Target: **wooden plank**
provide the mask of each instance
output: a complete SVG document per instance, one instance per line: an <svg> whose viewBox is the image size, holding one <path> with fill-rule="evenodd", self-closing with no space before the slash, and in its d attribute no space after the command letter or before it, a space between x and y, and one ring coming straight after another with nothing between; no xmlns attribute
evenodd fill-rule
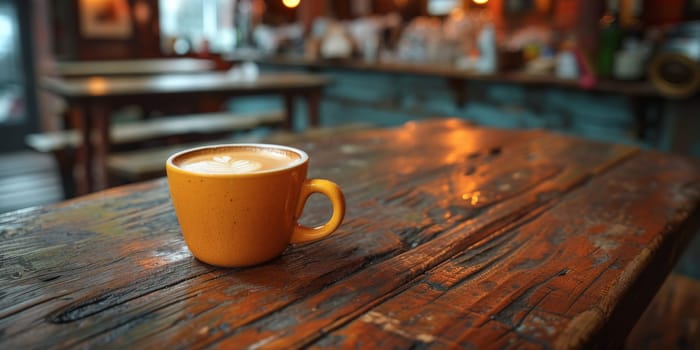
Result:
<svg viewBox="0 0 700 350"><path fill-rule="evenodd" d="M407 149L415 147L417 141L421 140L423 135L412 135L410 126L404 131L406 134L404 139L403 137L403 142L399 142L398 144L389 144L379 145L384 147L381 148L390 148L384 150L387 154L391 151L390 147L403 147ZM435 172L435 167L441 164L435 164L435 160L430 158L426 159L422 159L418 160L412 157L399 161L410 163L409 159L413 162L417 163L429 168L432 167L433 172L428 172L428 175L435 178L435 179L439 179L439 173ZM395 242L392 246L388 247L381 247L385 249L389 248L391 252L392 251L399 251L396 249L401 247L399 246L395 246L397 243L401 245L405 246L404 250L411 247L413 244L418 243L419 237L411 237L407 231L404 235L408 235L403 239L409 239L415 241L408 241L402 244L400 237L395 237L389 242L393 241ZM389 202L407 190L407 188L412 187L415 183L410 183L403 186L397 186L399 184L390 173L387 180L394 182L393 185L394 191L399 190L398 194L395 194L388 197ZM484 162L488 163L490 161L488 159L500 151L496 151L497 144L503 144L504 139L494 139L489 141L493 142L493 146L489 148L488 147L489 151L484 155ZM357 146L353 150L351 145L348 149L347 145L346 153L356 154L362 152L378 154L377 149L371 150L363 150ZM454 159L446 159L445 161L449 162L453 162L460 158L474 157L475 152L479 150L477 149L471 150L471 152L467 149L465 154L460 157L459 158L456 154ZM454 144L458 143L467 138L463 138L458 134L451 140L446 138L445 140L448 142L448 147L450 143ZM376 161L390 167L395 167L390 163L392 160L390 159L385 159ZM415 224L409 221L402 226L409 228L415 225ZM380 232L384 230L393 230L402 229L399 227L388 227L380 231ZM426 134L433 134L429 131L437 131L434 129L432 130L420 130ZM371 254L370 256L358 261L356 259L355 264L357 264L366 259L371 259ZM427 170L420 167L417 167L412 170L416 171ZM373 253L376 254L382 255L387 253L382 251ZM538 135L534 134L529 136L530 138L534 138ZM347 263L352 262L345 258L344 262ZM363 188L359 188L358 192L362 193ZM436 142L436 146L441 146L440 142ZM275 299L282 301L285 299L280 300L278 295ZM396 236L393 232L389 237ZM100 325L104 325L104 322L100 322ZM429 231L425 234L430 234L431 232ZM262 305L258 305L258 308L262 307ZM505 164L509 163L506 159ZM402 167L397 167L395 168L399 169ZM356 238L352 238L350 239L356 240ZM343 268L348 270L348 267ZM467 136L466 134L461 136ZM407 157L411 157L408 154ZM367 159L364 156L363 159ZM362 259L362 256L358 257ZM384 163L388 161L389 163ZM358 144L356 143L352 143L353 144ZM264 304L271 305L266 303ZM362 144L362 142L358 143ZM445 145L441 145L444 147ZM436 232L432 232L433 234ZM375 240L378 238L374 238ZM401 232L398 233L401 234Z"/></svg>
<svg viewBox="0 0 700 350"><path fill-rule="evenodd" d="M402 292L407 283L483 239L525 220L562 193L582 183L591 175L629 156L633 151L629 149L612 150L600 145L598 150L584 150L574 144L556 142L556 136L547 137L543 135L531 142L525 149L511 153L504 148L495 158L493 152L487 152L484 170L493 172L479 182L478 177L464 181L463 169L454 169L450 176L441 176L441 182L447 182L448 186L432 185L423 183L417 187L421 189L437 189L435 194L427 198L413 191L403 194L408 199L397 202L417 210L453 205L464 208L464 194L472 194L466 198L471 208L483 211L476 217L471 209L431 217L434 225L429 224L421 231L413 231L409 241L414 248L392 258L369 267L345 280L261 320L236 330L233 337L223 339L218 345L224 347L236 344L252 344L265 338L265 345L272 347L298 347L318 340L335 328L353 319L366 316L365 312L372 307ZM493 179L510 178L519 171L512 166L527 158L533 148L539 151L533 160L546 153L538 163L537 171L522 175L521 182L507 189ZM475 180L477 189L484 188L488 194L491 187L501 187L505 193L500 196L485 196L474 204L472 185ZM564 153L578 160L569 169L560 162ZM422 243L419 236L432 234L436 237ZM441 198L452 197L454 202L448 201L441 202ZM284 329L275 328L279 324L285 324Z"/></svg>
<svg viewBox="0 0 700 350"><path fill-rule="evenodd" d="M144 94L161 96L174 94L209 93L224 92L231 95L276 93L282 91L290 92L321 88L330 82L327 78L318 75L295 73L263 74L252 80L238 78L226 72L206 72L202 73L131 76L118 76L75 78L61 78L44 76L39 79L39 84L43 89L69 99L90 98L139 96Z"/></svg>
<svg viewBox="0 0 700 350"><path fill-rule="evenodd" d="M196 73L214 70L216 65L214 61L203 59L181 58L173 59L142 59L120 60L88 61L58 61L45 73L50 74L55 74L63 76L86 76L95 75L99 76L110 75L160 74L187 73Z"/></svg>
<svg viewBox="0 0 700 350"><path fill-rule="evenodd" d="M198 271L203 271L196 268L196 262L192 261L187 254L183 254L182 249L184 248L180 237L176 236L179 232L175 224L169 204L167 193L158 194L156 198L152 195L148 196L144 196L145 190L134 190L138 193L130 193L125 201L130 203L128 210L123 211L118 217L113 217L109 210L115 198L100 200L103 197L94 197L98 202L91 204L86 207L81 207L77 213L73 208L66 209L73 213L69 218L64 213L62 216L62 210L57 210L56 215L60 217L53 217L53 220L57 220L69 226L60 229L55 235L68 234L72 231L83 232L90 238L95 239L99 242L100 232L104 233L113 227L129 227L128 223L139 219L139 218L152 224L154 230L163 230L163 225L170 225L173 236L166 239L171 243L162 242L155 237L151 237L155 241L145 241L141 237L138 242L144 241L140 245L148 245L134 251L133 246L135 237L141 236L146 228L141 225L136 225L140 228L134 231L123 232L123 236L116 238L121 242L103 242L113 247L127 245L132 248L114 249L120 252L113 251L113 255L105 254L101 254L98 256L91 256L89 261L78 263L76 260L71 263L62 258L57 261L52 259L58 258L55 256L51 256L44 262L58 265L52 266L55 268L66 269L80 275L86 281L95 278L100 282L104 283L103 276L110 276L117 280L130 281L134 280L141 281L147 279L143 270L135 275L130 271L121 270L112 264L114 260L119 259L130 263L122 267L131 266L126 270L130 270L134 266L141 266L137 262L139 259L139 252L143 254L158 246L163 253L170 252L182 257L185 260L176 265L172 263L167 264L169 269L174 269L171 271L179 271L178 277L172 276L172 278L178 278L187 281L197 276ZM371 251L366 255L361 254L361 250L354 254L352 246L358 245L357 238L352 237L348 237L344 240L354 241L354 243L347 242L348 252L348 258L326 266L321 269L328 273L324 279L333 279L333 273L349 273L353 270L359 268L362 264L372 260L374 255L379 256L386 253L385 249L390 252L396 247L395 244L402 244L397 241L388 246L380 246L376 248L370 248L373 250L379 249L379 252ZM10 251L15 255L31 254L41 246L40 240L29 243L23 240L22 245L15 246L11 243L7 245L8 249L15 247L22 247L21 251ZM79 289L72 294L78 300L82 300L82 303L92 305L89 301L100 297L93 291L91 295L88 291L83 290L84 286L80 284L73 287ZM300 256L298 252L286 258L288 263L292 269L305 270L303 258L304 254ZM305 278L289 287L295 288L309 288L308 284L310 279L317 279L317 283L322 283L323 279L319 279L311 274ZM86 218L93 217L91 213L101 213L106 216L104 224L100 219L94 226L86 224ZM0 314L0 316L12 315L14 309L26 307L24 305L15 303L11 308L10 305L3 305L2 310L7 310L8 314ZM273 298L279 301L269 304L272 306L278 306L288 298L277 296L268 296L268 298ZM111 324L108 322L98 322L92 326L102 330L98 334L104 331L105 327ZM365 171L352 162L347 165L354 170L353 173L365 173ZM59 327L64 333L64 341L73 338L69 335L73 332L68 329ZM315 256L319 256L323 261L322 255L330 253L326 250L318 251L314 249L313 252ZM360 150L359 148L351 149L346 145L346 152L357 154ZM32 295L30 291L22 290L16 292L23 296ZM366 137L379 137L383 132L377 132L366 135ZM56 342L60 343L62 339L60 335L54 334L54 338ZM384 143L377 143L376 146L383 147L392 147ZM168 214L164 216L149 217L149 215L163 214L164 211ZM503 141L494 138L489 141L496 143ZM329 158L324 161L336 163L335 159ZM112 309L114 305L107 304L106 310ZM365 149L363 153L372 153L372 149ZM305 144L306 149L315 146L312 144ZM74 252L79 255L89 253L84 251L80 252ZM35 297L42 298L43 293L38 293ZM280 281L285 281L292 282L286 278L282 279L280 275ZM536 135L527 135L523 137L533 138ZM118 299L117 305L126 301ZM112 192L111 196L117 196L118 192ZM50 217L41 216L47 220L51 221ZM334 143L338 140L329 140L329 143ZM168 205L167 209L162 208L161 205ZM326 146L317 145L321 150ZM7 301L14 299L8 295ZM273 270L266 270L270 273L275 274ZM379 239L373 237L371 241L376 241ZM66 288L65 284L57 288ZM124 298L128 300L134 297L132 296ZM38 256L33 259L43 260ZM319 271L310 270L310 272L318 273ZM317 284L315 288L319 288L322 286ZM60 254L61 249L54 254ZM272 289L267 292L273 292L276 290ZM182 273L188 275L183 278ZM411 224L406 222L405 227ZM35 333L31 336L35 336L39 333ZM79 306L81 302L76 301ZM158 305L147 305L150 307ZM314 248L309 246L304 246L303 248L309 247ZM129 285L135 282L128 282ZM100 312L100 315L107 315ZM16 324L14 321L9 324ZM122 254L127 254L127 256L122 256ZM154 329L159 327L154 325ZM25 334L25 336L30 336L30 334ZM136 256L129 255L134 253ZM28 257L27 260L33 260ZM428 164L432 162L428 160ZM367 245L368 241L363 245ZM66 278L70 281L70 277ZM114 327L113 323L110 327Z"/></svg>
<svg viewBox="0 0 700 350"><path fill-rule="evenodd" d="M338 331L325 335L327 347L347 348L356 345L356 335L361 334L362 341L381 337L385 347L404 346L407 338L413 346L432 344L465 347L503 347L518 339L537 339L541 346L554 343L557 348L590 348L594 340L603 340L611 347L620 345L638 315L630 310L619 310L624 305L619 301L629 297L637 301L652 297L656 287L652 284L634 285L632 277L657 263L670 270L678 257L677 249L690 237L671 237L689 211L699 212L699 208L688 205L687 196L674 192L679 189L658 188L647 184L670 181L697 197L700 188L697 183L685 183L687 176L676 173L694 170L654 157L642 155L585 184L553 202L551 209L535 212L521 223L492 235L414 280L411 287L365 313ZM658 247L671 243L676 253L667 259L653 258L644 250L629 247ZM651 163L657 163L667 170L630 179L629 174L640 174ZM665 203L668 211L649 210L649 203ZM615 332L601 329L603 322L610 322ZM582 214L575 209L592 205L594 209ZM619 236L632 241L626 245L619 241ZM627 206L625 212L612 209Z"/></svg>
<svg viewBox="0 0 700 350"><path fill-rule="evenodd" d="M578 316L585 313L587 304L594 306L596 293L606 292L600 320L625 323L615 318L628 306L617 298L639 288L653 291L654 287L626 284L645 272L656 258L668 258L655 275L660 277L677 252L665 246L672 236L685 234L676 225L697 212L699 170L678 158L638 152L633 148L595 143L540 131L520 132L471 128L453 120L409 124L395 130L376 130L296 143L311 155L311 175L330 178L342 185L349 207L344 224L333 237L311 244L293 246L274 262L247 269L216 269L198 262L189 255L180 236L164 180L114 189L51 207L0 216L0 241L3 247L0 275L13 282L0 287L0 341L9 347L52 345L58 347L245 347L290 347L343 344L417 345L430 342L436 346L462 343L469 326L447 322L462 318L480 321L485 331L475 336L495 346L517 340L519 344L536 346L561 334L594 338L603 331L569 327ZM597 270L564 266L570 270L556 270L559 259L577 263L604 258L605 249L626 251L621 260L635 262L636 268L603 260L597 266L611 274L595 278ZM640 235L609 235L597 230L591 217L615 223L625 217L644 217L638 224L647 229ZM575 232L595 232L602 247L589 257L591 243ZM507 325L515 321L539 327L520 336ZM559 298L571 298L581 294L564 312L553 312ZM322 219L325 211L313 205L304 212L308 219ZM441 307L432 320L408 317ZM419 331L404 337L403 328L408 321ZM536 330L547 332L551 323L560 328L539 338ZM368 332L343 338L349 328ZM459 276L480 276L460 284ZM524 251L539 241L542 250ZM660 242L644 243L651 236L661 237ZM465 291L465 284L485 282ZM646 195L656 201L635 202ZM634 179L620 182L621 174ZM483 303L471 307L481 295Z"/></svg>
<svg viewBox="0 0 700 350"><path fill-rule="evenodd" d="M279 124L285 119L280 110L262 113L236 114L228 112L210 113L158 118L135 122L114 125L110 134L110 141L114 144L126 144L179 135L217 133L229 131L248 130L261 125ZM67 148L76 148L81 144L80 136L76 130L67 130L28 135L27 142L32 148L42 152L47 152Z"/></svg>

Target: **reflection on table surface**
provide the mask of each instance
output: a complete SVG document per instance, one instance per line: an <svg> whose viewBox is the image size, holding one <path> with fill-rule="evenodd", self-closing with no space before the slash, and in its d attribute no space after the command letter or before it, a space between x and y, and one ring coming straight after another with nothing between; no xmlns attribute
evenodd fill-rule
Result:
<svg viewBox="0 0 700 350"><path fill-rule="evenodd" d="M0 217L0 240L7 258L0 270L9 279L0 286L0 324L4 328L3 342L10 347L77 346L271 347L286 348L309 346L340 348L360 346L407 348L412 346L463 347L545 346L571 348L621 344L700 224L700 166L682 157L641 150L633 147L600 143L539 130L519 131L480 128L454 119L412 122L396 129L367 129L297 136L284 142L302 149L310 155L310 177L329 178L340 185L347 198L347 217L336 233L321 241L289 247L278 260L247 269L218 269L201 263L187 254L164 179L117 188L55 205L16 212ZM305 208L304 221L325 220L327 203L311 203Z"/></svg>

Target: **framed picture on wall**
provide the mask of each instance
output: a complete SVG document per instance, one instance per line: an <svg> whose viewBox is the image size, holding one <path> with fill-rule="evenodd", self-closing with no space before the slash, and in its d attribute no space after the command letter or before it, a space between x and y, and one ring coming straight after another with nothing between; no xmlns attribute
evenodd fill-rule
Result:
<svg viewBox="0 0 700 350"><path fill-rule="evenodd" d="M80 28L81 36L93 39L126 39L132 37L132 22L128 0L79 0Z"/></svg>

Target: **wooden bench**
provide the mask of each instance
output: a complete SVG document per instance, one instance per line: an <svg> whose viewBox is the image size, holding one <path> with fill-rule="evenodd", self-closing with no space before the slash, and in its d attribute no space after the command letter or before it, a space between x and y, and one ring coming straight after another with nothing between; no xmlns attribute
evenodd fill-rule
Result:
<svg viewBox="0 0 700 350"><path fill-rule="evenodd" d="M281 125L284 121L284 114L280 111L273 111L264 113L250 114L235 114L227 112L185 115L179 116L155 118L126 123L116 124L111 128L111 142L115 151L129 149L168 145L205 139L218 138L235 132L250 130L260 126L268 125L272 126ZM77 131L73 129L33 134L27 135L25 142L31 148L40 152L53 154L59 169L65 197L69 198L73 196L74 189L72 172L75 164L75 150L80 146L81 138Z"/></svg>
<svg viewBox="0 0 700 350"><path fill-rule="evenodd" d="M372 124L362 123L355 123L335 127L319 128L312 128L301 134L294 133L287 131L277 131L268 135L256 136L244 136L233 138L218 139L213 141L174 145L172 146L112 154L108 159L108 168L110 173L125 182L134 182L159 177L165 175L165 162L170 155L185 149L212 144L235 143L261 143L292 144L296 142L302 137L308 137L312 135L316 137L330 137L340 134L368 128Z"/></svg>

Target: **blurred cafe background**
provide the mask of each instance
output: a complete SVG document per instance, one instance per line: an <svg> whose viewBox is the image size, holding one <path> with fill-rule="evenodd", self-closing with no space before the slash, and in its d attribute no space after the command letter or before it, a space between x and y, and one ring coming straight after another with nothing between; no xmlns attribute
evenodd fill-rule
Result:
<svg viewBox="0 0 700 350"><path fill-rule="evenodd" d="M110 157L122 151L116 141L140 141L124 149L132 156L141 152L141 158L129 158L126 163L151 162L161 171L163 159L146 152L194 140L171 134L172 121L160 122L161 117L198 114L204 122L213 110L236 116L258 116L246 124L198 124L198 142L217 140L225 133L230 140L261 140L274 135L375 126L390 127L421 119L448 117L465 119L479 126L502 128L540 128L605 142L621 143L700 158L700 0L0 0L0 213L55 202L78 195L72 184L80 141L69 107L81 100L66 98L76 91L66 88L64 97L47 87L47 81L82 82L91 94L109 93L113 79L156 79L161 89L168 90L167 77L176 76L197 82L198 75L219 73L228 79L254 81L263 74L301 73L329 78L319 98L298 103L265 94L238 97L201 105L184 104L178 95L154 102L144 98L108 111L110 125L132 125L113 136ZM287 108L294 116L286 128L259 118ZM697 260L687 259L680 264L698 277ZM132 181L111 173L109 186ZM318 114L319 125L312 125L306 115ZM696 238L693 251L700 252Z"/></svg>

